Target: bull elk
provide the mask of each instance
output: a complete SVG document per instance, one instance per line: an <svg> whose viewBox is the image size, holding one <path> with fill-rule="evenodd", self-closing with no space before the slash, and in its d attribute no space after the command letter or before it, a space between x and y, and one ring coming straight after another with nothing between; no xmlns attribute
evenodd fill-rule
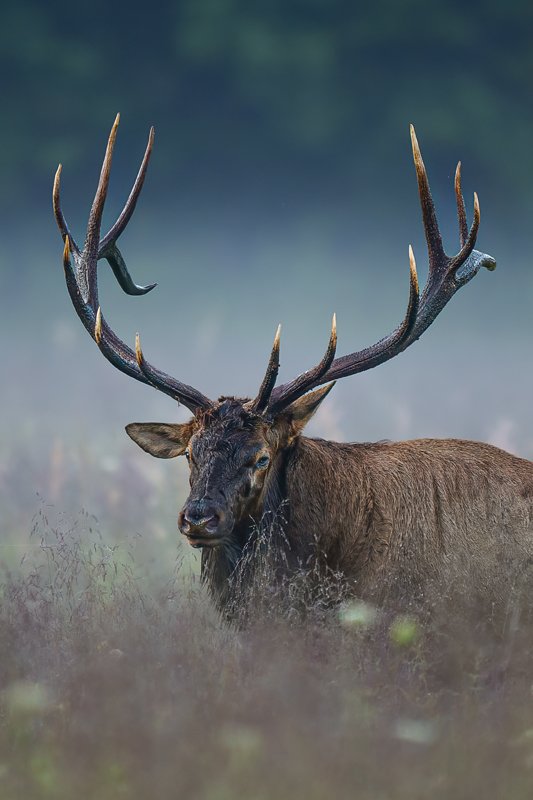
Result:
<svg viewBox="0 0 533 800"><path fill-rule="evenodd" d="M459 288L471 280L482 266L492 271L496 265L493 258L474 249L480 220L479 202L474 193L474 221L468 230L459 163L454 178L460 237L460 251L451 258L445 254L424 165L413 126L411 139L429 259L428 280L420 296L413 250L409 247L410 287L407 311L401 324L389 335L363 350L336 358L337 333L334 316L327 350L317 366L276 387L279 364L280 329L276 334L263 380L254 399L225 396L216 401L151 365L143 355L138 334L134 350L119 339L102 314L98 297L97 260L106 258L124 292L140 296L154 287L135 285L116 244L132 215L143 186L153 144L153 129L135 182L121 215L105 236L99 237L119 116L110 133L83 249L75 243L60 206L60 165L54 181L53 202L55 217L64 242L63 262L68 290L76 312L105 357L123 373L170 396L191 411L192 417L184 424L134 423L126 427L127 434L144 450L160 459L185 455L190 467L190 493L178 517L179 529L191 546L202 549L202 573L216 602L223 608L231 599L231 579L261 521L285 508L282 540L288 566L307 564L318 551L331 569L343 574L358 595L380 597L393 583L414 594L423 592L429 577L444 581L451 575L488 599L496 592L493 577L504 562L516 566L528 563L533 551L533 464L487 444L461 440L425 439L392 443L340 443L302 436L303 429L337 380L375 367L396 356L419 339Z"/></svg>

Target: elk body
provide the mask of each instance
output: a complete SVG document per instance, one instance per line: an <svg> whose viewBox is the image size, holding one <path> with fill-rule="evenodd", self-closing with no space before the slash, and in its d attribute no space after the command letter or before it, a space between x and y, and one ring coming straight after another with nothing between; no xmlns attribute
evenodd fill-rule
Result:
<svg viewBox="0 0 533 800"><path fill-rule="evenodd" d="M482 266L494 270L494 259L474 249L479 225L479 203L474 194L474 222L468 230L458 165L455 182L461 248L453 258L444 253L427 177L414 130L410 129L429 258L428 282L420 296L413 253L410 247L410 291L407 312L398 329L371 347L337 358L335 316L326 353L318 365L285 384L276 386L279 363L279 328L262 383L255 399L227 397L214 401L145 361L138 336L134 350L118 338L101 314L97 289L97 260L106 258L125 292L142 295L154 286L137 286L131 278L116 243L132 215L143 184L153 144L153 129L135 184L123 211L107 235L99 237L118 119L111 132L83 249L78 248L67 226L59 204L59 168L54 185L54 211L64 242L64 265L68 289L77 314L107 359L124 373L169 395L192 411L191 420L181 424L134 423L127 426L128 435L147 452L162 459L184 455L190 464L190 493L178 517L179 529L193 547L202 548L202 574L220 608L231 602L232 580L262 525L283 517L282 534L274 543L282 550L286 570L299 570L319 558L327 568L343 575L355 594L380 600L390 591L414 598L423 594L430 582L459 586L491 602L503 598L533 556L533 464L486 444L457 440L426 439L395 443L345 444L304 437L303 428L338 379L370 369L402 352L422 335L458 289L474 277Z"/></svg>

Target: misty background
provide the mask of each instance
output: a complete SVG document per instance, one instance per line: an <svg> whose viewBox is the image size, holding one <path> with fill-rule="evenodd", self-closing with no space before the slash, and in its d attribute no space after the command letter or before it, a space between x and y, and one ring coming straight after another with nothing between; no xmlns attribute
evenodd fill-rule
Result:
<svg viewBox="0 0 533 800"><path fill-rule="evenodd" d="M419 342L392 362L339 383L308 429L312 435L356 441L429 436L481 439L533 458L533 230L533 6L528 2L440 2L381 0L363 5L337 0L185 0L144 4L21 0L2 4L0 35L3 115L0 130L0 285L2 353L0 496L5 517L16 493L30 516L39 499L68 506L67 487L76 473L75 501L96 514L108 513L100 494L86 490L89 479L115 493L115 506L167 503L162 528L175 535L176 496L140 492L136 480L185 488L185 466L152 460L127 438L122 428L131 421L183 421L188 414L163 395L119 373L107 362L81 325L68 299L61 261L62 243L50 209L53 174L62 162L62 207L75 237L82 242L109 130L118 111L121 119L103 228L113 224L136 175L151 124L156 128L155 147L142 196L120 246L135 282L159 284L148 296L123 295L105 261L99 263L101 309L116 332L130 345L139 330L147 359L213 398L222 394L253 395L260 384L278 321L283 324L281 382L316 364L326 345L333 310L338 318L339 356L367 346L391 331L403 317L408 297L408 243L414 246L421 282L425 281L427 258L407 126L416 125L448 254L459 249L452 176L459 158L463 165L463 185L470 222L474 189L480 194L481 224L477 247L497 258L497 272L482 272L457 295Z"/></svg>

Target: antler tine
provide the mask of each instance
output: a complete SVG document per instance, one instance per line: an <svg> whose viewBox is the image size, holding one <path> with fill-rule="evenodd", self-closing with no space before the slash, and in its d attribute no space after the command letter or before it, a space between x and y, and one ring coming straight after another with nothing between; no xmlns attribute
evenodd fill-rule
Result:
<svg viewBox="0 0 533 800"><path fill-rule="evenodd" d="M117 114L109 136L108 141L97 188L91 209L88 222L84 250L85 258L92 263L96 264L100 247L100 233L102 217L109 184L110 173L113 153L118 127L120 120L120 114Z"/></svg>
<svg viewBox="0 0 533 800"><path fill-rule="evenodd" d="M160 371L142 359L142 369L135 352L118 337L103 318L98 301L97 272L97 263L100 258L107 258L122 288L129 294L144 294L156 284L145 287L134 284L116 244L116 240L125 228L132 215L143 185L153 144L154 132L152 127L141 166L132 190L121 214L104 239L100 241L101 220L109 183L112 156L120 117L117 115L110 134L95 196L89 218L84 248L82 252L73 243L61 210L59 201L60 181L60 168L56 174L53 193L54 211L58 225L65 242L63 257L67 287L76 312L106 358L121 371L143 383L151 385L184 404L193 412L210 407L212 402L195 389ZM74 259L74 268L71 262L71 254Z"/></svg>
<svg viewBox="0 0 533 800"><path fill-rule="evenodd" d="M64 242L65 242L68 237L70 244L69 249L74 251L77 254L81 253L69 229L61 208L60 193L60 182L62 169L62 165L59 164L54 178L53 187L53 196L52 194L54 216Z"/></svg>
<svg viewBox="0 0 533 800"><path fill-rule="evenodd" d="M457 272L473 252L476 240L480 222L480 209L478 197L476 192L474 192L474 215L472 225L458 254L448 260L448 272L453 276L460 286L465 278L457 276ZM495 261L490 256L486 256L482 265L491 270L495 268ZM487 258L494 262L494 266L488 263ZM470 279L467 272L466 282Z"/></svg>
<svg viewBox="0 0 533 800"><path fill-rule="evenodd" d="M434 205L430 190L427 174L416 135L414 126L411 123L410 130L413 156L416 172L424 227L427 244L430 267L430 271L440 265L445 257L441 236L438 224Z"/></svg>
<svg viewBox="0 0 533 800"><path fill-rule="evenodd" d="M344 377L352 373L354 357L357 357L357 365L356 372L365 371L387 360L391 357L389 353L393 350L400 347L410 336L416 323L419 306L419 290L418 279L414 254L411 246L409 246L410 278L410 285L408 307L402 322L394 332L373 346L360 351L356 354L352 354L335 359L327 370L323 372L319 379L310 380L303 390L296 395L292 390L292 384L287 384L279 387L275 390L276 396L274 400L277 410L281 409L305 392L321 384ZM305 376L309 373L304 373L300 378ZM296 380L291 383L296 384Z"/></svg>
<svg viewBox="0 0 533 800"><path fill-rule="evenodd" d="M105 320L102 315L100 306L98 307L94 329L93 336L100 350L110 363L126 374L139 380L144 383L152 385L148 378L143 376L139 377L139 372L138 365L132 357L133 353L114 333ZM176 399L175 394L168 386L160 390Z"/></svg>
<svg viewBox="0 0 533 800"><path fill-rule="evenodd" d="M99 248L99 256L104 257L106 250L111 243L115 243L126 227L132 216L134 211L144 183L153 147L155 132L153 125L150 129L147 146L136 179L122 211L114 224L105 236L101 240Z"/></svg>
<svg viewBox="0 0 533 800"><path fill-rule="evenodd" d="M288 405L306 392L318 383L322 383L322 378L330 367L335 357L337 342L337 337L336 314L334 313L332 319L331 333L326 351L322 359L316 367L303 373L291 382L279 388L283 388L283 394L276 390L272 394L272 399L268 407L269 413L275 413Z"/></svg>
<svg viewBox="0 0 533 800"><path fill-rule="evenodd" d="M68 288L77 292L77 285L75 281L75 276L70 259L71 247L71 241L69 235L66 235L64 240L63 259L63 264Z"/></svg>
<svg viewBox="0 0 533 800"><path fill-rule="evenodd" d="M399 337L400 342L410 334L416 321L419 307L419 286L416 262L413 250L412 245L409 245L410 286L409 299L406 315L400 328L401 332Z"/></svg>
<svg viewBox="0 0 533 800"><path fill-rule="evenodd" d="M108 261L119 284L125 293L132 295L142 295L152 290L157 284L143 286L135 284L129 273L124 260L116 244L117 239L124 230L132 215L144 182L154 139L154 128L151 128L148 143L139 172L129 197L121 214L104 239L100 240L100 233L102 217L108 190L113 153L120 117L118 113L109 136L98 185L89 217L84 252L88 264L92 264L103 257ZM87 269L87 282L91 284L89 293L97 299L96 267Z"/></svg>
<svg viewBox="0 0 533 800"><path fill-rule="evenodd" d="M137 364L139 368L147 380L154 388L159 389L180 403L186 406L190 411L194 413L200 408L207 408L212 405L211 401L197 390L190 386L177 381L173 378L157 369L146 361L141 348L139 332L135 338L135 352Z"/></svg>
<svg viewBox="0 0 533 800"><path fill-rule="evenodd" d="M101 240L99 245L98 258L104 258L108 261L119 284L125 293L132 295L143 295L152 290L158 284L154 283L144 286L135 284L129 273L121 253L116 243L120 235L122 234L133 214L144 183L153 146L155 131L153 126L149 134L147 146L134 184L122 211L113 226Z"/></svg>
<svg viewBox="0 0 533 800"><path fill-rule="evenodd" d="M457 165L454 182L456 198L458 218L460 234L460 245L463 247L468 236L468 228L466 216L466 210L463 196L461 188L461 161L459 161Z"/></svg>
<svg viewBox="0 0 533 800"><path fill-rule="evenodd" d="M266 371L257 396L250 407L252 411L259 414L264 412L268 405L272 391L274 388L277 378L280 364L279 360L280 346L281 324L279 324L276 332L272 349Z"/></svg>
<svg viewBox="0 0 533 800"><path fill-rule="evenodd" d="M366 349L334 359L328 369L318 376L305 373L292 381L273 390L268 410L279 410L297 397L296 386L300 387L299 394L325 383L370 369L396 356L417 340L432 323L458 289L472 279L483 265L491 271L497 264L493 258L474 249L480 221L479 199L474 193L474 220L468 232L466 221L466 212L461 191L460 163L457 169L455 179L455 190L459 221L461 244L459 253L451 258L445 254L426 172L414 128L410 126L411 138L429 259L428 281L420 298L419 293L416 265L412 248L409 248L410 272L410 295L408 308L403 322L393 333Z"/></svg>

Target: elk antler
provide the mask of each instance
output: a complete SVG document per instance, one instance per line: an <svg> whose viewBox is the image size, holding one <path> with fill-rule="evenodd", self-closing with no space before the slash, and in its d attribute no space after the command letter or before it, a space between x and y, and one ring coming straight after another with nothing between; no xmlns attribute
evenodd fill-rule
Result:
<svg viewBox="0 0 533 800"><path fill-rule="evenodd" d="M461 188L461 163L458 164L455 177L455 188L460 234L460 249L456 256L448 257L444 251L426 171L414 129L411 124L410 131L429 260L429 274L421 298L419 294L416 265L412 247L409 245L410 279L410 291L408 308L404 320L395 331L372 346L357 352L334 359L336 337L334 324L326 355L317 367L299 375L294 380L274 388L274 382L264 383L254 404L272 414L277 413L303 394L316 386L370 369L396 356L417 340L432 323L457 290L473 278L482 266L490 270L496 269L496 262L491 256L474 250L480 219L478 196L474 192L474 219L469 232L467 227L465 206ZM270 394L266 396L269 386Z"/></svg>
<svg viewBox="0 0 533 800"><path fill-rule="evenodd" d="M83 324L95 341L106 358L117 368L128 375L165 393L183 404L193 412L210 407L214 404L198 391L151 366L143 357L138 338L135 353L113 332L103 317L99 306L97 280L97 261L105 258L110 265L122 289L129 295L143 295L157 285L139 286L134 283L116 243L131 218L143 186L154 140L154 129L151 128L145 153L134 185L121 213L107 234L100 240L101 221L108 188L112 157L120 115L117 115L110 133L98 185L89 217L84 247L81 251L70 232L60 207L60 186L61 164L56 173L53 190L53 207L56 220L64 242L63 260L67 286L74 307ZM70 264L72 255L74 267Z"/></svg>

